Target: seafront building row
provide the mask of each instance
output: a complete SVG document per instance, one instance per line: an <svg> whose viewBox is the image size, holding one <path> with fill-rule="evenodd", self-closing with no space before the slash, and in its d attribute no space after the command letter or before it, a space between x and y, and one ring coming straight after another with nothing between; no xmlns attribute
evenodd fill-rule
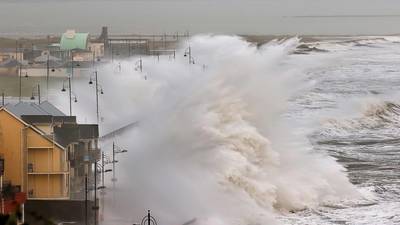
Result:
<svg viewBox="0 0 400 225"><path fill-rule="evenodd" d="M75 116L67 116L47 101L38 104L31 102L22 102L0 106L0 162L2 186L2 192L0 208L2 214L10 214L21 209L24 214L23 220L31 224L37 224L37 217L46 218L51 218L57 221L72 221L83 222L87 216L91 218L93 213L92 206L88 211L87 204L93 205L93 194L87 190L93 188L95 179L94 172L95 164L100 158L101 154L98 144L98 124L77 124Z"/></svg>
<svg viewBox="0 0 400 225"><path fill-rule="evenodd" d="M101 34L97 37L86 33L78 32L74 30L68 30L59 37L47 37L46 40L30 40L18 39L13 41L9 39L9 43L6 47L0 48L0 75L49 76L58 76L62 77L73 72L73 70L78 71L90 68L95 64L104 63L136 55L174 55L176 47L180 41L189 37L188 33L184 34L160 35L119 35L109 36L107 27L103 27Z"/></svg>

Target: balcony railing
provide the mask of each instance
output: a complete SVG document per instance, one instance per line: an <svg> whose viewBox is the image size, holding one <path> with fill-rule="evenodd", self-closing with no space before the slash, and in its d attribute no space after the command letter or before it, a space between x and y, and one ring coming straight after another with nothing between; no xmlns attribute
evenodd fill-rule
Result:
<svg viewBox="0 0 400 225"><path fill-rule="evenodd" d="M33 163L28 163L28 174L58 174L69 173L69 167L67 163L63 163L58 167L60 168L54 169L37 169L36 165ZM45 168L48 166L43 166L40 168Z"/></svg>
<svg viewBox="0 0 400 225"><path fill-rule="evenodd" d="M63 199L69 199L69 195L66 191L62 193L51 193L39 194L34 190L36 189L30 189L28 192L28 199Z"/></svg>

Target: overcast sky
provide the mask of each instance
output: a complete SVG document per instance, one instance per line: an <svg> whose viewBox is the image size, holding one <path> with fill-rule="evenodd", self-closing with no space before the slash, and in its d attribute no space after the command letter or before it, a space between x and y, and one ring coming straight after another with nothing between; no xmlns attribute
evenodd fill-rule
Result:
<svg viewBox="0 0 400 225"><path fill-rule="evenodd" d="M0 34L30 33L34 34L49 33L59 33L68 28L75 28L81 31L88 31L94 33L98 33L103 25L109 26L110 31L116 33L144 33L183 32L188 30L192 33L208 32L217 33L287 34L385 34L400 33L400 0L394 0L107 0L0 0Z"/></svg>

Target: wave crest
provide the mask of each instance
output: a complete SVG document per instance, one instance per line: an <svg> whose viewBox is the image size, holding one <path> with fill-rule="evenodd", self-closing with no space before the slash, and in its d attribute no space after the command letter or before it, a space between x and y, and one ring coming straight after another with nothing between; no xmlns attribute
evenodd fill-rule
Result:
<svg viewBox="0 0 400 225"><path fill-rule="evenodd" d="M277 211L289 211L313 207L328 201L336 200L356 194L345 173L345 169L329 156L313 153L308 143L303 141L299 144L293 141L290 129L283 126L282 115L285 111L287 100L301 84L304 66L301 60L291 54L300 43L297 38L271 42L259 48L233 36L196 36L190 40L192 53L200 65L205 64L206 68L188 64L185 58L178 58L173 62L160 60L159 64L150 58L143 58L149 78L144 82L141 74L132 70L116 76L102 77L107 89L114 90L113 96L101 102L104 119L112 118L109 127L121 119L131 121L133 117L140 121L139 125L118 139L120 143L132 149L125 160L121 159L124 172L117 194L119 204L125 208L116 208L114 213L127 217L140 217L145 208L151 208L164 224L178 224L197 217L197 224L209 224L213 221L219 224L259 224L276 223L274 216ZM123 116L116 116L112 109L118 108L115 101L115 95L123 102ZM122 68L131 68L136 59L122 63ZM176 55L183 55L184 48L178 51Z"/></svg>

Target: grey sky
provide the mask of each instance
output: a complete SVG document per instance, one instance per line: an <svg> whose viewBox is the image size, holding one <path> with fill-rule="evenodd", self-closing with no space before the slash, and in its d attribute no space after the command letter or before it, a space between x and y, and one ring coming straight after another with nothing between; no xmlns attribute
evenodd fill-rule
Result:
<svg viewBox="0 0 400 225"><path fill-rule="evenodd" d="M13 0L0 0L0 34L30 33L28 34L59 33L68 28L75 28L79 30L98 33L101 26L108 25L112 33L144 33L183 32L188 30L192 33L206 32L221 33L285 34L385 34L400 33L400 1L396 0L246 0L130 0ZM322 17L306 17L308 16L324 16Z"/></svg>

